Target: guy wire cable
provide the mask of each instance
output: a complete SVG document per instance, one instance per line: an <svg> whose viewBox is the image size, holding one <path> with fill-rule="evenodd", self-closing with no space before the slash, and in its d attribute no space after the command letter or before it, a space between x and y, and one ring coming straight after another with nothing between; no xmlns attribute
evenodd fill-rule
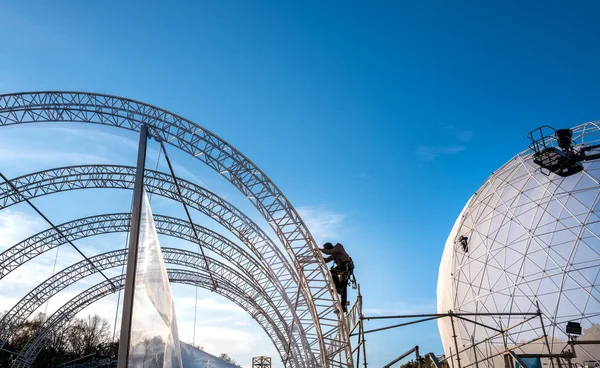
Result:
<svg viewBox="0 0 600 368"><path fill-rule="evenodd" d="M48 224L52 226L57 233L65 240L98 272L109 282L113 289L114 292L118 289L113 282L99 269L96 266L66 235L47 217L26 197L22 194L14 184L6 178L2 172L0 172L0 176L15 192L18 195L32 207Z"/></svg>
<svg viewBox="0 0 600 368"><path fill-rule="evenodd" d="M216 291L217 285L211 272L210 272L208 259L206 257L202 246L200 243L198 234L186 204L182 199L183 197L176 177L167 152L162 139L158 135L154 135L154 138L159 142L164 153L165 158L168 166L181 202L183 206L187 216L189 222L192 229L200 251L207 268L210 277L214 288L210 291Z"/></svg>
<svg viewBox="0 0 600 368"><path fill-rule="evenodd" d="M60 247L56 247L56 252L53 266L52 275L53 277L55 274L55 273ZM46 302L46 304L44 312L44 316L46 317L50 299L49 298Z"/></svg>
<svg viewBox="0 0 600 368"><path fill-rule="evenodd" d="M115 311L115 316L113 328L113 334L112 339L113 343L115 341L116 333L117 323L119 312L120 303L121 299L121 295L122 289L119 289L118 294L117 305ZM121 271L121 276L125 275L125 270L126 262L124 262ZM128 244L129 240L129 232L128 230L126 237L126 244ZM126 260L127 253L124 253L124 261Z"/></svg>
<svg viewBox="0 0 600 368"><path fill-rule="evenodd" d="M113 334L112 341L115 342L117 323L118 317L122 291L124 289L119 289L118 294L117 305L115 311L115 316L113 328ZM123 263L121 271L121 276L125 275L125 271L127 255L127 252L125 252L123 258L124 263ZM127 246L129 242L129 237L130 233L128 230L126 233L125 249L127 249ZM129 213L133 214L133 200L132 200L130 205L130 209ZM131 216L130 218L130 227L131 225Z"/></svg>

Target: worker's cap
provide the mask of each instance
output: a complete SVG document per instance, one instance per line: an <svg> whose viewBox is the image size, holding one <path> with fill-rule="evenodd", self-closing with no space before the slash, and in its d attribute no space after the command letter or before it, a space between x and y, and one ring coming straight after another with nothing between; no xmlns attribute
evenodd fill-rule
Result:
<svg viewBox="0 0 600 368"><path fill-rule="evenodd" d="M324 244L323 247L325 249L332 249L333 247L332 243L328 242Z"/></svg>

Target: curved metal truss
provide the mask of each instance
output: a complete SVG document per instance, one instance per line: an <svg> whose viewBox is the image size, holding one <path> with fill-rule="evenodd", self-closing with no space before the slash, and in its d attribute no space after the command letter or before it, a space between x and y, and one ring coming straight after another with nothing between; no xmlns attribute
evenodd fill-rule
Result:
<svg viewBox="0 0 600 368"><path fill-rule="evenodd" d="M265 287L265 291L272 297L273 289L269 288L270 276L266 273L255 259L237 244L205 227L194 225L200 238L195 238L190 224L186 221L172 217L154 214L154 219L157 231L162 234L182 239L195 243L200 242L202 246L227 259L257 284ZM52 249L65 243L65 241L54 228L50 228L28 238L3 252L0 256L0 279L30 260ZM56 226L69 240L75 240L89 236L102 234L128 231L131 217L130 213L119 213L93 216L75 220Z"/></svg>
<svg viewBox="0 0 600 368"><path fill-rule="evenodd" d="M246 157L229 144L210 132L188 120L164 110L142 103L117 97L87 93L59 92L41 92L0 95L0 125L40 122L81 122L103 124L137 131L143 123L150 128L152 135L192 155L219 173L228 180L248 198L268 222L286 249L297 280L298 291L293 290L295 282L287 283L285 291L288 296L299 294L295 309L299 319L297 328L302 341L307 338L310 348L310 356L314 354L315 360L306 362L310 366L329 366L333 367L352 366L352 357L348 333L343 314L335 314L335 305L340 303L337 296L331 287L333 281L310 233L293 207L270 179ZM285 269L280 266L272 272ZM273 252L266 248L266 254Z"/></svg>
<svg viewBox="0 0 600 368"><path fill-rule="evenodd" d="M186 221L173 217L154 214L153 218L158 233L189 241L195 244L199 242L208 249L229 260L244 272L248 272L259 284L266 283L265 277L270 279L270 275L264 271L258 262L245 250L234 242L207 228L196 224L193 225L200 238L196 239L190 223ZM64 244L65 240L57 232L53 227L40 232L28 238L5 250L0 256L0 280L19 267L30 260L60 245ZM129 232L131 213L114 213L87 217L71 221L56 226L68 239L73 240L88 236L119 232Z"/></svg>
<svg viewBox="0 0 600 368"><path fill-rule="evenodd" d="M88 306L102 298L118 291L124 287L125 275L119 275L109 280L118 288L114 289L108 281L104 281L82 292L65 304L44 322L35 335L21 351L18 359L13 362L13 368L25 368L30 366L46 343L48 335L58 327L70 321L75 315ZM267 315L254 301L249 294L245 294L243 289L233 282L229 280L218 277L219 287L216 292L232 301L248 312L255 320ZM212 283L209 275L193 271L180 269L166 269L171 282L198 286L207 289L211 289ZM274 342L284 336L279 335L277 339L272 335L273 331L265 328L265 324L259 322L260 325Z"/></svg>
<svg viewBox="0 0 600 368"><path fill-rule="evenodd" d="M285 361L290 348L299 349L298 344L293 337L279 306L274 305L266 287L270 281L251 257L234 243L203 227L196 225L199 230L200 240L203 247L229 259L243 275L217 261L209 262L211 267L218 267L217 276L224 270L229 270L227 276L231 279L241 280L249 283L260 292L264 299L257 298L263 310L267 310L279 321L278 328L286 333L286 351L279 351ZM58 273L42 283L30 292L0 319L0 340L8 339L12 329L27 318L52 295L81 278L104 269L121 265L125 259L124 250L117 254L109 252L91 258L95 268L88 262L77 263ZM89 236L128 230L131 214L111 214L90 217L69 222L57 227L72 242ZM2 265L2 269L13 270L38 255L64 243L64 238L59 238L56 242L49 244L44 240L54 238L56 231L52 228L39 233L4 252L19 253L29 256L14 259L6 265ZM172 217L154 215L156 227L159 233L195 242L189 223ZM199 261L195 253L179 249L164 248L165 261L181 265L197 267ZM26 253L17 251L27 249ZM301 356L298 349L296 356ZM202 261L199 266L204 267ZM37 242L29 240L34 238Z"/></svg>
<svg viewBox="0 0 600 368"><path fill-rule="evenodd" d="M230 267L210 258L208 269L203 257L196 253L185 250L173 248L162 248L164 258L166 263L198 269L211 274L218 280L218 288L222 287L220 283L226 282L236 285L240 292L235 298L250 297L260 312L254 317L264 330L268 332L277 348L282 360L287 360L287 348L289 344L289 332L282 317L263 290L253 282ZM101 254L91 258L96 267L92 267L89 262L83 261L75 264L59 272L36 287L8 312L3 321L5 331L9 330L23 321L41 305L47 300L75 282L92 274L125 264L127 251L123 249ZM244 300L237 300L235 304L242 305ZM296 348L294 360L298 355L297 345L293 344Z"/></svg>
<svg viewBox="0 0 600 368"><path fill-rule="evenodd" d="M269 273L270 282L263 286L276 304L286 303L281 312L289 321L290 329L296 336L294 341L302 342L305 360L310 365L315 360L308 338L305 334L300 320L303 316L295 307L302 304L302 295L298 293L298 284L294 282L297 277L279 250L269 237L249 218L235 207L215 194L197 185L182 179L176 178L181 190L181 196L176 192L172 176L156 171L146 170L144 185L148 193L155 194L178 201L182 201L187 205L198 210L214 220L237 236L251 251L262 264L264 270ZM59 168L39 172L11 179L11 183L17 187L21 195L17 195L7 183L0 183L0 210L23 200L58 192L87 188L107 188L132 189L135 177L135 168L115 165L90 165ZM37 256L30 246L41 237L43 246L61 240L61 236L55 232L35 235L4 252L0 257L0 276L16 266L15 259ZM77 226L75 221L68 227Z"/></svg>

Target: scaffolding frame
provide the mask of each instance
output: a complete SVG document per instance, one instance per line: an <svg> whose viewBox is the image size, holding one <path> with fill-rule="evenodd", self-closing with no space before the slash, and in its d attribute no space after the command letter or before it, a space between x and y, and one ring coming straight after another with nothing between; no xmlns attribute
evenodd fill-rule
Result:
<svg viewBox="0 0 600 368"><path fill-rule="evenodd" d="M252 368L270 368L272 367L271 362L271 358L269 357L263 356L259 356L257 357L253 357L252 360Z"/></svg>
<svg viewBox="0 0 600 368"><path fill-rule="evenodd" d="M361 347L364 363L364 367L367 368L367 360L366 347L364 333L364 318L362 310L362 296L360 288L360 285L357 285L358 292L357 299L346 315L347 330L349 331L349 336L358 336L357 341L355 346L352 345L352 341L350 339L351 347L351 351L352 357L356 352L356 363L355 367L360 367L361 351ZM358 332L355 332L358 328Z"/></svg>
<svg viewBox="0 0 600 368"><path fill-rule="evenodd" d="M449 360L453 368L455 356L458 368L467 368L473 366L479 368L479 363L493 358L497 356L510 354L514 350L539 340L543 339L548 350L548 354L534 354L532 355L550 358L551 366L554 368L554 363L553 358L557 360L558 368L562 368L559 359L567 357L568 354L551 354L550 347L539 306L536 302L537 312L521 313L472 313L468 312L462 313L456 313L451 310L446 313L401 315L381 316L362 316L360 321L371 320L398 319L417 318L417 320L364 331L364 328L357 333L350 329L350 336L358 336L364 340L364 335L368 333L378 332L391 329L444 318L450 318L452 327L454 344L454 354L450 348L450 356L444 356L441 360L432 359L432 362L438 367ZM471 336L472 345L459 350L456 332L454 325L454 319L460 319L497 332L489 337L476 343L473 336ZM542 328L542 335L526 342L509 348L506 341L506 333L515 328L534 319L539 317ZM485 357L480 360L477 357L476 346L499 336L503 337L505 351ZM500 317L519 316L526 317L523 321L505 328L497 328L474 320L468 317L483 317L481 316ZM460 354L468 351L470 349L474 349L475 362L464 366L461 363ZM390 366L414 352L415 347L387 365ZM435 358L433 354L429 352L428 356ZM363 322L359 325L363 326Z"/></svg>
<svg viewBox="0 0 600 368"><path fill-rule="evenodd" d="M277 290L274 296L288 305L282 312L286 317L287 325L294 325L293 334L289 339L301 350L299 366L319 366L331 368L341 368L353 365L348 333L343 315L335 313L340 302L337 294L331 287L333 281L326 264L319 255L319 248L306 225L296 210L280 190L263 171L233 146L211 132L189 120L163 109L137 101L120 97L87 92L57 91L46 91L6 94L0 95L0 127L30 123L49 123L60 122L98 124L138 132L144 125L152 132L152 136L188 154L220 175L242 193L261 214L283 247L278 246L270 239L258 244L253 244L264 267L274 278L273 284ZM97 176L92 179L97 182L99 187L106 187L104 177ZM28 196L41 190L39 181L32 192L22 191ZM247 234L241 228L227 229L236 234ZM67 185L69 189L86 188L81 186ZM292 308L292 300L298 299L297 308ZM190 189L182 186L185 195ZM249 224L241 224L247 228ZM68 171L74 168L64 168Z"/></svg>

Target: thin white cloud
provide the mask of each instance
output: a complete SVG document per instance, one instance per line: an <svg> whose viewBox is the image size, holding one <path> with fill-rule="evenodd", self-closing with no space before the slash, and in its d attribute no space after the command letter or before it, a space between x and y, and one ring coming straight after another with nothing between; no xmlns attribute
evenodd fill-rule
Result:
<svg viewBox="0 0 600 368"><path fill-rule="evenodd" d="M80 127L51 126L51 127L46 128L53 132L61 133L83 139L95 141L104 144L108 142L113 144L118 143L121 147L125 147L135 151L137 151L138 143L137 139L132 138L135 136L126 136L118 134L115 134L98 129L91 130Z"/></svg>
<svg viewBox="0 0 600 368"><path fill-rule="evenodd" d="M0 149L0 164L4 165L16 165L21 166L25 163L30 162L48 164L55 164L59 163L64 165L75 164L108 163L113 162L106 157L101 155L72 151L61 151L28 147L29 148L25 149L3 145Z"/></svg>
<svg viewBox="0 0 600 368"><path fill-rule="evenodd" d="M1 281L3 296L23 296L55 273L75 263L81 262L83 260L82 256L68 246L63 246L57 249L53 249L33 259L17 268L7 275ZM81 285L87 287L91 286L88 278L81 281Z"/></svg>
<svg viewBox="0 0 600 368"><path fill-rule="evenodd" d="M437 148L437 152L439 152L439 154L455 154L463 151L467 148L464 146L458 145L456 146L449 146L441 147Z"/></svg>
<svg viewBox="0 0 600 368"><path fill-rule="evenodd" d="M16 167L22 170L30 171L42 168L84 164L104 164L121 163L130 158L131 163L137 151L137 142L128 136L113 134L99 130L86 129L82 127L52 126L37 130L26 129L11 132L12 134L0 138L0 169L7 167Z"/></svg>
<svg viewBox="0 0 600 368"><path fill-rule="evenodd" d="M199 177L183 166L172 162L174 172L177 177L185 179L194 183L208 190L212 191L208 184ZM164 172L169 172L167 167ZM161 159L164 160L164 158Z"/></svg>
<svg viewBox="0 0 600 368"><path fill-rule="evenodd" d="M198 310L209 311L223 311L237 313L244 312L241 308L236 305L229 303L222 303L212 299L200 299L196 302L195 298L187 297L179 297L174 299L177 306L187 310L193 311L194 306L197 304Z"/></svg>
<svg viewBox="0 0 600 368"><path fill-rule="evenodd" d="M451 155L459 153L465 151L466 147L462 145L442 146L441 147L422 145L418 145L415 153L420 160L425 161L433 161L437 158L444 155Z"/></svg>
<svg viewBox="0 0 600 368"><path fill-rule="evenodd" d="M344 221L348 216L348 215L332 211L318 207L298 207L297 210L300 216L317 242L320 243L327 239L333 239L338 237Z"/></svg>
<svg viewBox="0 0 600 368"><path fill-rule="evenodd" d="M37 232L45 227L42 219L32 217L23 212L19 212L9 209L0 210L0 251L3 251Z"/></svg>
<svg viewBox="0 0 600 368"><path fill-rule="evenodd" d="M466 143L472 140L474 135L473 131L465 129L461 129L452 124L444 123L438 124L440 132L444 137L448 144L446 145L437 145L419 144L414 152L418 159L422 161L429 162L436 160L440 156L452 155L460 153L466 150ZM454 143L460 143L458 144L452 144Z"/></svg>
<svg viewBox="0 0 600 368"><path fill-rule="evenodd" d="M440 123L439 126L441 129L452 134L461 142L465 143L471 141L474 135L474 132L470 130L465 129L461 129L452 124L444 123Z"/></svg>

